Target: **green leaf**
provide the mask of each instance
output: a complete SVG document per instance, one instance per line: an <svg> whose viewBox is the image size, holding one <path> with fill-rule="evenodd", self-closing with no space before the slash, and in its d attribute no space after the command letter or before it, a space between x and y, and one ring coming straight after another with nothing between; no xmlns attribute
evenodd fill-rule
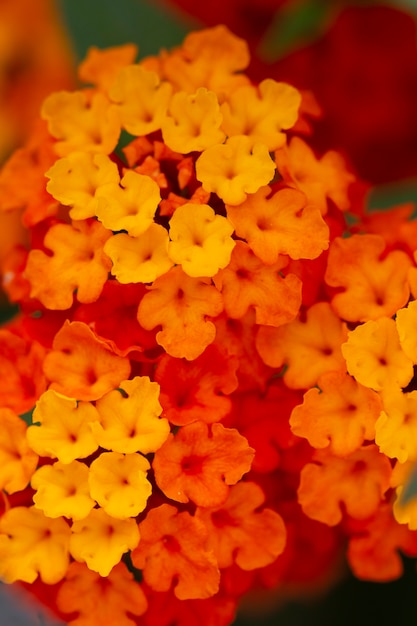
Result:
<svg viewBox="0 0 417 626"><path fill-rule="evenodd" d="M417 497L417 464L415 464L401 493L399 502L403 506L413 499Z"/></svg>
<svg viewBox="0 0 417 626"><path fill-rule="evenodd" d="M258 52L263 59L269 62L273 62L291 52L295 49L307 44L318 38L326 29L330 19L334 17L335 10L340 8L338 2L323 2L323 0L298 0L290 3L277 12L273 21L262 41Z"/></svg>
<svg viewBox="0 0 417 626"><path fill-rule="evenodd" d="M388 209L405 203L413 202L417 208L417 178L410 178L386 184L374 186L370 192L367 205L368 210L372 211Z"/></svg>
<svg viewBox="0 0 417 626"><path fill-rule="evenodd" d="M161 48L168 48L180 44L188 31L186 24L175 18L174 14L162 9L160 5L138 0L87 0L58 0L57 4L60 9L78 60L83 60L90 45L103 48L129 43L138 44L141 57L158 53Z"/></svg>
<svg viewBox="0 0 417 626"><path fill-rule="evenodd" d="M8 301L3 293L0 292L0 324L3 324L12 319L19 311L19 307L15 304Z"/></svg>
<svg viewBox="0 0 417 626"><path fill-rule="evenodd" d="M142 571L136 568L133 564L131 557L131 554L132 553L128 552L123 555L122 560L125 564L127 568L133 575L135 581L139 583L143 582L143 578Z"/></svg>
<svg viewBox="0 0 417 626"><path fill-rule="evenodd" d="M32 425L33 424L32 417L34 409L34 408L30 410L23 414L20 414L19 417L24 421L25 421L28 426Z"/></svg>

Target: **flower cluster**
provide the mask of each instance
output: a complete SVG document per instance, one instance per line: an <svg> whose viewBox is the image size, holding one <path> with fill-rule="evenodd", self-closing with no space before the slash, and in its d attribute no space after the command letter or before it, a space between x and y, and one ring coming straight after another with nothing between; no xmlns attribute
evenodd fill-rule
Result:
<svg viewBox="0 0 417 626"><path fill-rule="evenodd" d="M246 43L221 26L189 34L181 47L135 62L136 48L130 45L106 50L91 49L78 73L87 87L51 94L43 104L40 121L28 143L13 154L0 173L0 207L5 211L21 210L30 238L30 248L16 248L3 263L4 288L20 313L0 330L0 460L0 485L4 495L0 527L0 578L9 583L20 582L37 591L72 626L95 626L102 623L150 626L225 626L232 622L239 599L251 590L316 585L336 577L345 556L357 577L387 581L402 574L398 550L417 556L417 506L401 495L417 460L417 401L414 380L417 350L415 298L417 294L417 231L408 205L385 213L364 213L365 194L337 151L317 156L306 138L308 106L294 87L268 78L254 85L245 73L250 59Z"/></svg>
<svg viewBox="0 0 417 626"><path fill-rule="evenodd" d="M375 184L404 180L415 176L417 165L417 127L415 113L417 102L417 59L415 14L406 3L372 1L368 2L315 0L215 0L203 3L192 0L156 0L161 7L168 7L183 22L189 21L211 26L222 23L248 42L252 55L248 73L253 80L261 80L265 75L283 81L288 81L299 89L310 91L309 110L319 117L318 106L323 108L325 115L316 121L312 145L320 151L337 148L347 154L360 176Z"/></svg>

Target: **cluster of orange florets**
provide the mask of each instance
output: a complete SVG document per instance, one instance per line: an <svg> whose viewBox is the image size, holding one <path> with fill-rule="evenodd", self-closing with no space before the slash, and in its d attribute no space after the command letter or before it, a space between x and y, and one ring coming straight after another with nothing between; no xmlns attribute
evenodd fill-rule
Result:
<svg viewBox="0 0 417 626"><path fill-rule="evenodd" d="M400 496L417 459L417 391L412 390L417 356L416 258L417 226L409 221L412 208L406 205L386 213L364 214L358 187L340 155L331 151L318 158L308 145L308 101L292 86L267 79L254 86L244 73L249 61L247 45L222 26L188 35L181 47L135 63L135 46L90 51L78 74L90 87L49 96L42 107L42 121L27 145L11 156L0 176L0 207L6 211L24 209L23 220L31 239L30 249L16 248L3 265L4 289L21 312L0 330L0 484L5 498L0 524L0 575L3 580L49 587L49 603L73 626L116 624L224 626L232 621L239 598L252 589L312 585L334 575L345 555L352 570L362 579L389 580L402 574L398 550L417 556L417 508L414 501Z"/></svg>

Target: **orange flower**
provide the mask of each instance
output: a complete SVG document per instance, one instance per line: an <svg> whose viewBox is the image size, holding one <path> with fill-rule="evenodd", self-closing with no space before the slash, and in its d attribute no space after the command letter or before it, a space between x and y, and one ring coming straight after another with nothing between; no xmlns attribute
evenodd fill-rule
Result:
<svg viewBox="0 0 417 626"><path fill-rule="evenodd" d="M243 317L237 320L229 318L225 313L221 315L214 321L216 329L216 336L214 344L220 347L221 350L225 350L229 356L237 358L239 362L239 366L237 372L239 383L239 388L242 392L248 389L264 390L269 382L275 371L264 364L255 346L255 340L259 327L256 323L256 317L255 310L251 307Z"/></svg>
<svg viewBox="0 0 417 626"><path fill-rule="evenodd" d="M23 244L27 244L27 233L22 223L22 211L4 212L0 210L0 299L3 299L2 291L8 291L10 295L10 288L13 278L13 274L10 269L10 262L13 256L17 256L16 250L22 250Z"/></svg>
<svg viewBox="0 0 417 626"><path fill-rule="evenodd" d="M285 461L285 452L300 443L300 439L291 432L289 420L293 408L301 402L303 396L300 392L288 389L281 378L277 378L270 382L266 391L254 390L234 394L233 399L232 412L225 418L224 426L237 428L241 434L247 438L249 445L255 449L255 455L251 469L255 472L267 474L280 467Z"/></svg>
<svg viewBox="0 0 417 626"><path fill-rule="evenodd" d="M215 317L223 310L222 297L206 278L193 278L186 275L180 267L174 267L167 273L155 280L149 291L141 301L138 311L138 321L146 329L150 330L160 325L163 329L158 332L156 337L157 341L171 356L192 360L198 357L208 345L213 342L215 335L215 327L208 317Z"/></svg>
<svg viewBox="0 0 417 626"><path fill-rule="evenodd" d="M138 546L131 555L134 566L142 570L144 581L156 591L167 591L173 584L176 597L182 600L211 597L218 592L220 575L215 558L209 547L208 531L203 523L186 512L179 512L175 507L168 504L164 504L149 511L146 517L139 525L141 540Z"/></svg>
<svg viewBox="0 0 417 626"><path fill-rule="evenodd" d="M321 375L317 382L318 387L308 390L304 395L303 404L294 408L291 414L290 423L292 432L298 436L305 437L314 448L328 448L329 452L338 456L343 456L351 454L363 444L365 440L373 440L375 436L375 425L382 408L381 398L375 392L360 385L343 370L327 372Z"/></svg>
<svg viewBox="0 0 417 626"><path fill-rule="evenodd" d="M161 73L171 82L176 90L183 90L193 94L198 87L203 86L223 96L243 84L249 84L249 79L240 71L247 68L250 58L248 45L244 40L236 36L225 25L219 25L214 28L188 33L183 42L182 46L164 54L158 59Z"/></svg>
<svg viewBox="0 0 417 626"><path fill-rule="evenodd" d="M321 159L317 159L313 151L304 140L298 137L293 137L288 146L275 151L275 161L279 172L287 185L292 186L304 192L310 203L318 207L324 215L328 210L328 200L330 200L342 211L348 210L350 205L348 197L348 191L350 184L354 181L354 177L346 168L343 158L336 151L329 151Z"/></svg>
<svg viewBox="0 0 417 626"><path fill-rule="evenodd" d="M412 218L415 208L414 202L407 202L394 206L390 206L388 210L373 210L361 216L361 220L357 226L361 232L371 233L381 236L389 249L397 248L400 243L401 248L412 254L415 249L415 244L417 237L417 222Z"/></svg>
<svg viewBox="0 0 417 626"><path fill-rule="evenodd" d="M282 255L274 265L265 266L244 242L238 241L232 253L231 261L225 269L220 271L214 276L213 280L223 297L225 311L229 317L236 319L243 317L250 307L254 307L256 315L256 323L274 326L285 324L294 319L299 310L301 302L301 281L292 273L282 278L281 271L287 264L287 260Z"/></svg>
<svg viewBox="0 0 417 626"><path fill-rule="evenodd" d="M396 311L407 303L409 297L408 274L411 263L409 256L401 250L394 250L381 259L385 249L385 241L379 235L363 234L346 238L338 237L333 240L330 246L327 269L325 275L325 281L329 286L343 289L342 293L336 293L332 299L332 307L342 319L349 321L366 321L384 316L391 317Z"/></svg>
<svg viewBox="0 0 417 626"><path fill-rule="evenodd" d="M72 614L76 611L77 617L69 619L68 626L92 626L109 623L119 626L133 626L131 615L138 616L142 615L147 609L147 602L144 592L123 563L117 563L106 578L92 571L82 563L72 562L58 591L57 602L58 608L64 613Z"/></svg>
<svg viewBox="0 0 417 626"><path fill-rule="evenodd" d="M237 483L250 469L254 454L247 441L237 430L224 428L221 424L215 423L210 427L199 421L182 427L175 436L171 434L166 442L156 453L152 464L157 485L168 497L178 502L187 502L191 500L200 507L216 507L225 501L229 492L229 486Z"/></svg>
<svg viewBox="0 0 417 626"><path fill-rule="evenodd" d="M93 84L106 91L110 88L119 72L124 67L133 63L137 55L137 45L129 44L111 47L104 50L91 46L88 50L85 58L80 64L78 68L78 75L81 81L88 84Z"/></svg>
<svg viewBox="0 0 417 626"><path fill-rule="evenodd" d="M329 525L336 525L342 521L344 511L353 518L361 520L375 514L381 504L382 500L390 485L391 467L389 460L377 450L377 446L372 444L358 449L348 456L342 458L334 456L327 451L318 451L314 454L312 462L305 465L301 472L298 492L298 500L305 514L312 518Z"/></svg>
<svg viewBox="0 0 417 626"><path fill-rule="evenodd" d="M146 292L144 284L122 284L115 280L108 280L105 284L99 298L93 303L84 304L77 307L74 313L74 321L80 321L90 325L94 325L95 332L98 338L105 340L108 346L117 354L124 357L133 352L137 358L148 359L149 355L153 357L162 350L157 344L155 339L156 331L147 331L140 326L136 318L136 314L139 303Z"/></svg>
<svg viewBox="0 0 417 626"><path fill-rule="evenodd" d="M45 350L37 341L31 342L8 329L2 328L0 332L0 402L2 407L11 409L17 413L22 414L30 410L38 398L46 388L46 380L42 368L45 355Z"/></svg>
<svg viewBox="0 0 417 626"><path fill-rule="evenodd" d="M55 157L53 140L47 131L46 125L38 123L24 145L12 154L1 169L0 176L0 201L1 211L23 211L22 220L26 227L30 227L57 213L58 203L45 190L45 173L54 162Z"/></svg>
<svg viewBox="0 0 417 626"><path fill-rule="evenodd" d="M44 369L47 379L51 381L50 388L60 393L68 395L79 400L96 400L110 390L117 387L130 373L130 361L113 353L108 347L105 341L99 340L86 324L79 322L70 322L66 321L54 338L53 349L46 357L44 363Z"/></svg>
<svg viewBox="0 0 417 626"><path fill-rule="evenodd" d="M298 389L315 386L320 375L328 371L345 369L345 364L340 347L347 335L347 330L345 325L332 310L329 304L325 302L319 302L308 308L305 320L297 319L290 323L277 328L260 327L256 341L256 347L265 363L271 367L282 367L285 363L287 367L284 373L284 380L288 387Z"/></svg>
<svg viewBox="0 0 417 626"><path fill-rule="evenodd" d="M48 231L44 240L44 245L52 254L36 249L32 249L29 254L25 271L25 276L31 285L30 297L39 299L45 307L54 310L64 310L70 308L73 303L74 291L79 302L92 302L98 298L107 279L111 264L103 251L104 242L111 236L111 232L103 228L99 222L95 221L90 223L82 221L69 224L54 224Z"/></svg>
<svg viewBox="0 0 417 626"><path fill-rule="evenodd" d="M233 225L237 236L245 239L258 258L268 265L276 263L281 255L287 254L293 259L305 258L312 259L320 255L322 251L328 248L329 230L317 207L307 204L307 199L301 192L287 188L282 189L273 194L271 187L265 186L247 197L246 201L238 206L226 206L228 218Z"/></svg>
<svg viewBox="0 0 417 626"><path fill-rule="evenodd" d="M185 602L177 598L173 591L161 592L153 591L147 588L147 597L149 604L147 612L143 617L143 626L155 626L155 624L162 626L168 626L176 621L185 626L200 626L205 623L208 626L227 626L232 623L235 618L237 601L236 597L221 591L215 595L205 599L192 599Z"/></svg>
<svg viewBox="0 0 417 626"><path fill-rule="evenodd" d="M239 360L235 357L226 355L223 350L212 344L194 361L173 358L168 355L163 355L158 362L155 372L155 380L161 384L160 400L162 405L165 417L173 424L180 426L200 420L209 423L220 421L231 410L232 402L228 396L238 387L238 381L236 375Z"/></svg>
<svg viewBox="0 0 417 626"><path fill-rule="evenodd" d="M410 531L407 527L396 523L392 513L391 505L383 504L371 518L358 526L357 532L353 534L349 541L347 552L348 563L356 577L363 580L386 582L399 578L403 572L403 562L400 556L399 551L410 557L415 557L417 553L417 533Z"/></svg>
<svg viewBox="0 0 417 626"><path fill-rule="evenodd" d="M197 508L196 518L202 520L209 529L209 535L212 547L220 568L230 567L234 562L243 570L250 570L264 567L273 562L284 549L286 538L285 526L281 517L272 510L265 508L259 510L264 503L265 497L260 486L252 482L245 482L233 486L230 490L227 500L221 507L206 509Z"/></svg>

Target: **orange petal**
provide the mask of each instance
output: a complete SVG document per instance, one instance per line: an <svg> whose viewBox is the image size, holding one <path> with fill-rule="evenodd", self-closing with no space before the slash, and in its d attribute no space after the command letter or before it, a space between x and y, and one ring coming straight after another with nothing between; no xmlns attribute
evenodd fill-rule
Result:
<svg viewBox="0 0 417 626"><path fill-rule="evenodd" d="M390 317L408 302L410 292L408 284L408 272L412 264L411 260L407 254L400 250L394 250L382 258L385 248L385 241L378 235L365 234L352 236L347 238L337 237L331 243L329 252L327 269L325 275L325 280L328 285L343 290L332 297L332 305L336 313L343 319L350 321L366 321L384 316Z"/></svg>
<svg viewBox="0 0 417 626"><path fill-rule="evenodd" d="M139 525L141 540L138 546L132 553L132 560L136 568L141 569L146 583L156 591L167 591L173 584L176 597L183 600L208 598L216 594L219 588L220 575L215 557L209 548L208 532L204 524L187 512L178 512L174 506L164 504L149 511L146 517Z"/></svg>
<svg viewBox="0 0 417 626"><path fill-rule="evenodd" d="M301 304L301 280L293 274L282 277L282 270L287 264L285 257L280 257L277 262L272 265L266 266L252 251L244 242L238 241L232 253L231 261L225 269L221 270L214 276L213 280L223 297L225 310L229 317L236 319L243 317L250 307L254 307L256 315L256 323L274 326L285 324L294 319L298 312Z"/></svg>
<svg viewBox="0 0 417 626"><path fill-rule="evenodd" d="M230 567L235 561L242 570L250 570L263 567L273 562L284 549L286 538L286 533L283 520L278 514L267 508L260 509L265 499L262 489L255 482L243 482L231 488L227 500L221 507L206 509L197 508L196 517L204 522L209 530L210 540L220 568Z"/></svg>
<svg viewBox="0 0 417 626"><path fill-rule="evenodd" d="M191 500L200 506L217 506L225 501L229 492L228 485L232 485L239 481L250 469L254 454L247 441L237 430L224 428L221 424L215 423L210 427L199 421L181 428L175 436L171 434L166 442L156 453L152 464L155 474L155 480L162 491L170 498L178 502L187 502Z"/></svg>
<svg viewBox="0 0 417 626"><path fill-rule="evenodd" d="M66 321L55 337L53 344L53 349L47 356L44 363L44 369L47 379L51 381L50 388L64 395L81 400L96 400L112 389L117 388L121 381L128 378L130 371L130 363L128 359L116 355L109 349L104 341L98 339L86 324L79 322L72 322Z"/></svg>
<svg viewBox="0 0 417 626"><path fill-rule="evenodd" d="M162 329L156 334L157 342L164 347L165 351L172 356L192 360L198 357L215 338L215 327L208 317L215 317L221 312L223 307L221 295L211 284L210 280L206 278L189 278L178 265L154 281L148 292L141 301L138 311L138 321L145 329L150 330L160 325Z"/></svg>
<svg viewBox="0 0 417 626"><path fill-rule="evenodd" d="M372 444L359 449L347 457L336 457L325 451L316 451L312 462L305 465L301 472L298 493L298 500L305 514L312 518L332 526L342 521L344 511L354 519L365 519L375 513L380 505L384 496L390 485L391 471L391 465L386 456L379 453L377 446Z"/></svg>

